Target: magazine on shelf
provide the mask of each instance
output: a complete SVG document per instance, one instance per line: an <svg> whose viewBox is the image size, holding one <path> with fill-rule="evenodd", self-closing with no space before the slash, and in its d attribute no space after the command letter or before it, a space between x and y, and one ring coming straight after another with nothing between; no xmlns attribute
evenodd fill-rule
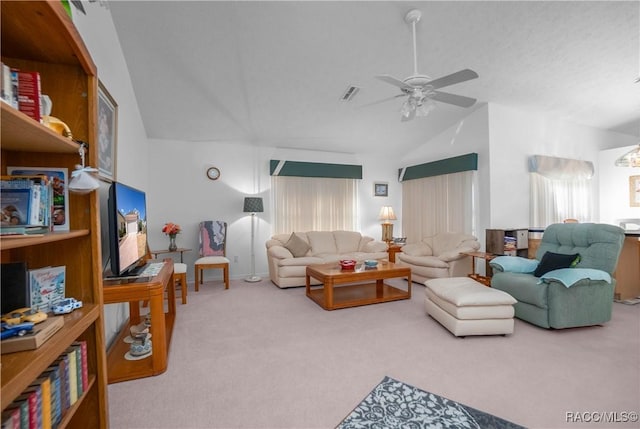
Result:
<svg viewBox="0 0 640 429"><path fill-rule="evenodd" d="M47 267L36 269L28 270L29 277L30 307L45 312L49 312L53 310L53 306L65 298L65 266L58 266L54 267Z"/></svg>
<svg viewBox="0 0 640 429"><path fill-rule="evenodd" d="M8 166L7 169L8 174L16 176L45 176L49 179L49 183L52 193L52 203L53 207L50 212L52 226L54 231L69 231L69 202L68 179L68 168L30 167Z"/></svg>

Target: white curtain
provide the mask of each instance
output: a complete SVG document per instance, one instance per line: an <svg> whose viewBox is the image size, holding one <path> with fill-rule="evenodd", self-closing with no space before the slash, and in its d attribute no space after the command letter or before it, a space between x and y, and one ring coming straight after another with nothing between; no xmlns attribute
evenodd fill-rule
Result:
<svg viewBox="0 0 640 429"><path fill-rule="evenodd" d="M582 178L573 180L551 179L537 173L531 173L531 191L530 214L532 226L545 227L554 223L560 223L567 219L576 219L582 222L592 220L591 180Z"/></svg>
<svg viewBox="0 0 640 429"><path fill-rule="evenodd" d="M408 243L420 241L424 237L430 236L440 232L460 232L472 234L475 232L474 215L474 200L476 176L475 171L463 172L403 181L402 186L403 203L402 208L402 228Z"/></svg>
<svg viewBox="0 0 640 429"><path fill-rule="evenodd" d="M274 214L274 234L320 230L328 231L339 230L359 230L358 219L357 179L327 178L279 176L272 176L272 189Z"/></svg>
<svg viewBox="0 0 640 429"><path fill-rule="evenodd" d="M590 161L586 161L538 155L534 155L529 158L530 184L530 213L531 225L537 227L545 227L554 223L560 223L567 219L576 219L582 222L592 220L593 204L591 196L593 191L591 179L594 173L594 166Z"/></svg>

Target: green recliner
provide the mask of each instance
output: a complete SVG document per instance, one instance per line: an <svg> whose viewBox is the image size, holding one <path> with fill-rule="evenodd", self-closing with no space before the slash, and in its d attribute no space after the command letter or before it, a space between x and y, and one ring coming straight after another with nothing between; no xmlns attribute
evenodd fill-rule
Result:
<svg viewBox="0 0 640 429"><path fill-rule="evenodd" d="M502 266L492 264L494 275L491 282L492 287L507 292L518 301L514 307L516 317L541 327L557 329L584 326L598 325L608 322L611 318L615 285L612 275L615 270L625 236L623 229L613 225L590 223L569 223L565 224L552 224L546 228L536 255L536 260L541 261L546 251L561 254L580 254L579 262L572 268L567 268L559 273L573 275L589 272L591 276L573 280L568 288L562 280L534 276L533 272L509 272ZM603 271L611 275L611 282L604 280L595 280L599 274L608 277ZM580 268L584 270L573 270Z"/></svg>

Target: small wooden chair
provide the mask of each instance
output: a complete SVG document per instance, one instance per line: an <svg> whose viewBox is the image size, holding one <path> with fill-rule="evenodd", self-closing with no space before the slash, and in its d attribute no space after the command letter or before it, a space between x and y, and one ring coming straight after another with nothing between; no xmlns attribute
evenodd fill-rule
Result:
<svg viewBox="0 0 640 429"><path fill-rule="evenodd" d="M226 255L226 236L227 226L226 222L220 221L205 221L200 223L199 248L200 258L196 260L194 264L195 274L195 291L199 291L199 285L202 284L204 275L203 271L206 269L222 269L225 289L229 289L229 266L230 262Z"/></svg>

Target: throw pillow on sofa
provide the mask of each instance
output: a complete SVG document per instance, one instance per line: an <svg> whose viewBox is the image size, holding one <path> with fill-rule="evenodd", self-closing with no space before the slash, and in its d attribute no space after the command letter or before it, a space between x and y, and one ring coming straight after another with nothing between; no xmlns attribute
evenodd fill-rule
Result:
<svg viewBox="0 0 640 429"><path fill-rule="evenodd" d="M534 277L540 277L548 272L558 269L575 267L580 260L580 254L561 254L547 251L544 254L538 266L534 272Z"/></svg>
<svg viewBox="0 0 640 429"><path fill-rule="evenodd" d="M290 251L294 257L302 257L306 255L310 248L309 244L304 241L304 240L294 233L292 233L288 241L283 246Z"/></svg>

